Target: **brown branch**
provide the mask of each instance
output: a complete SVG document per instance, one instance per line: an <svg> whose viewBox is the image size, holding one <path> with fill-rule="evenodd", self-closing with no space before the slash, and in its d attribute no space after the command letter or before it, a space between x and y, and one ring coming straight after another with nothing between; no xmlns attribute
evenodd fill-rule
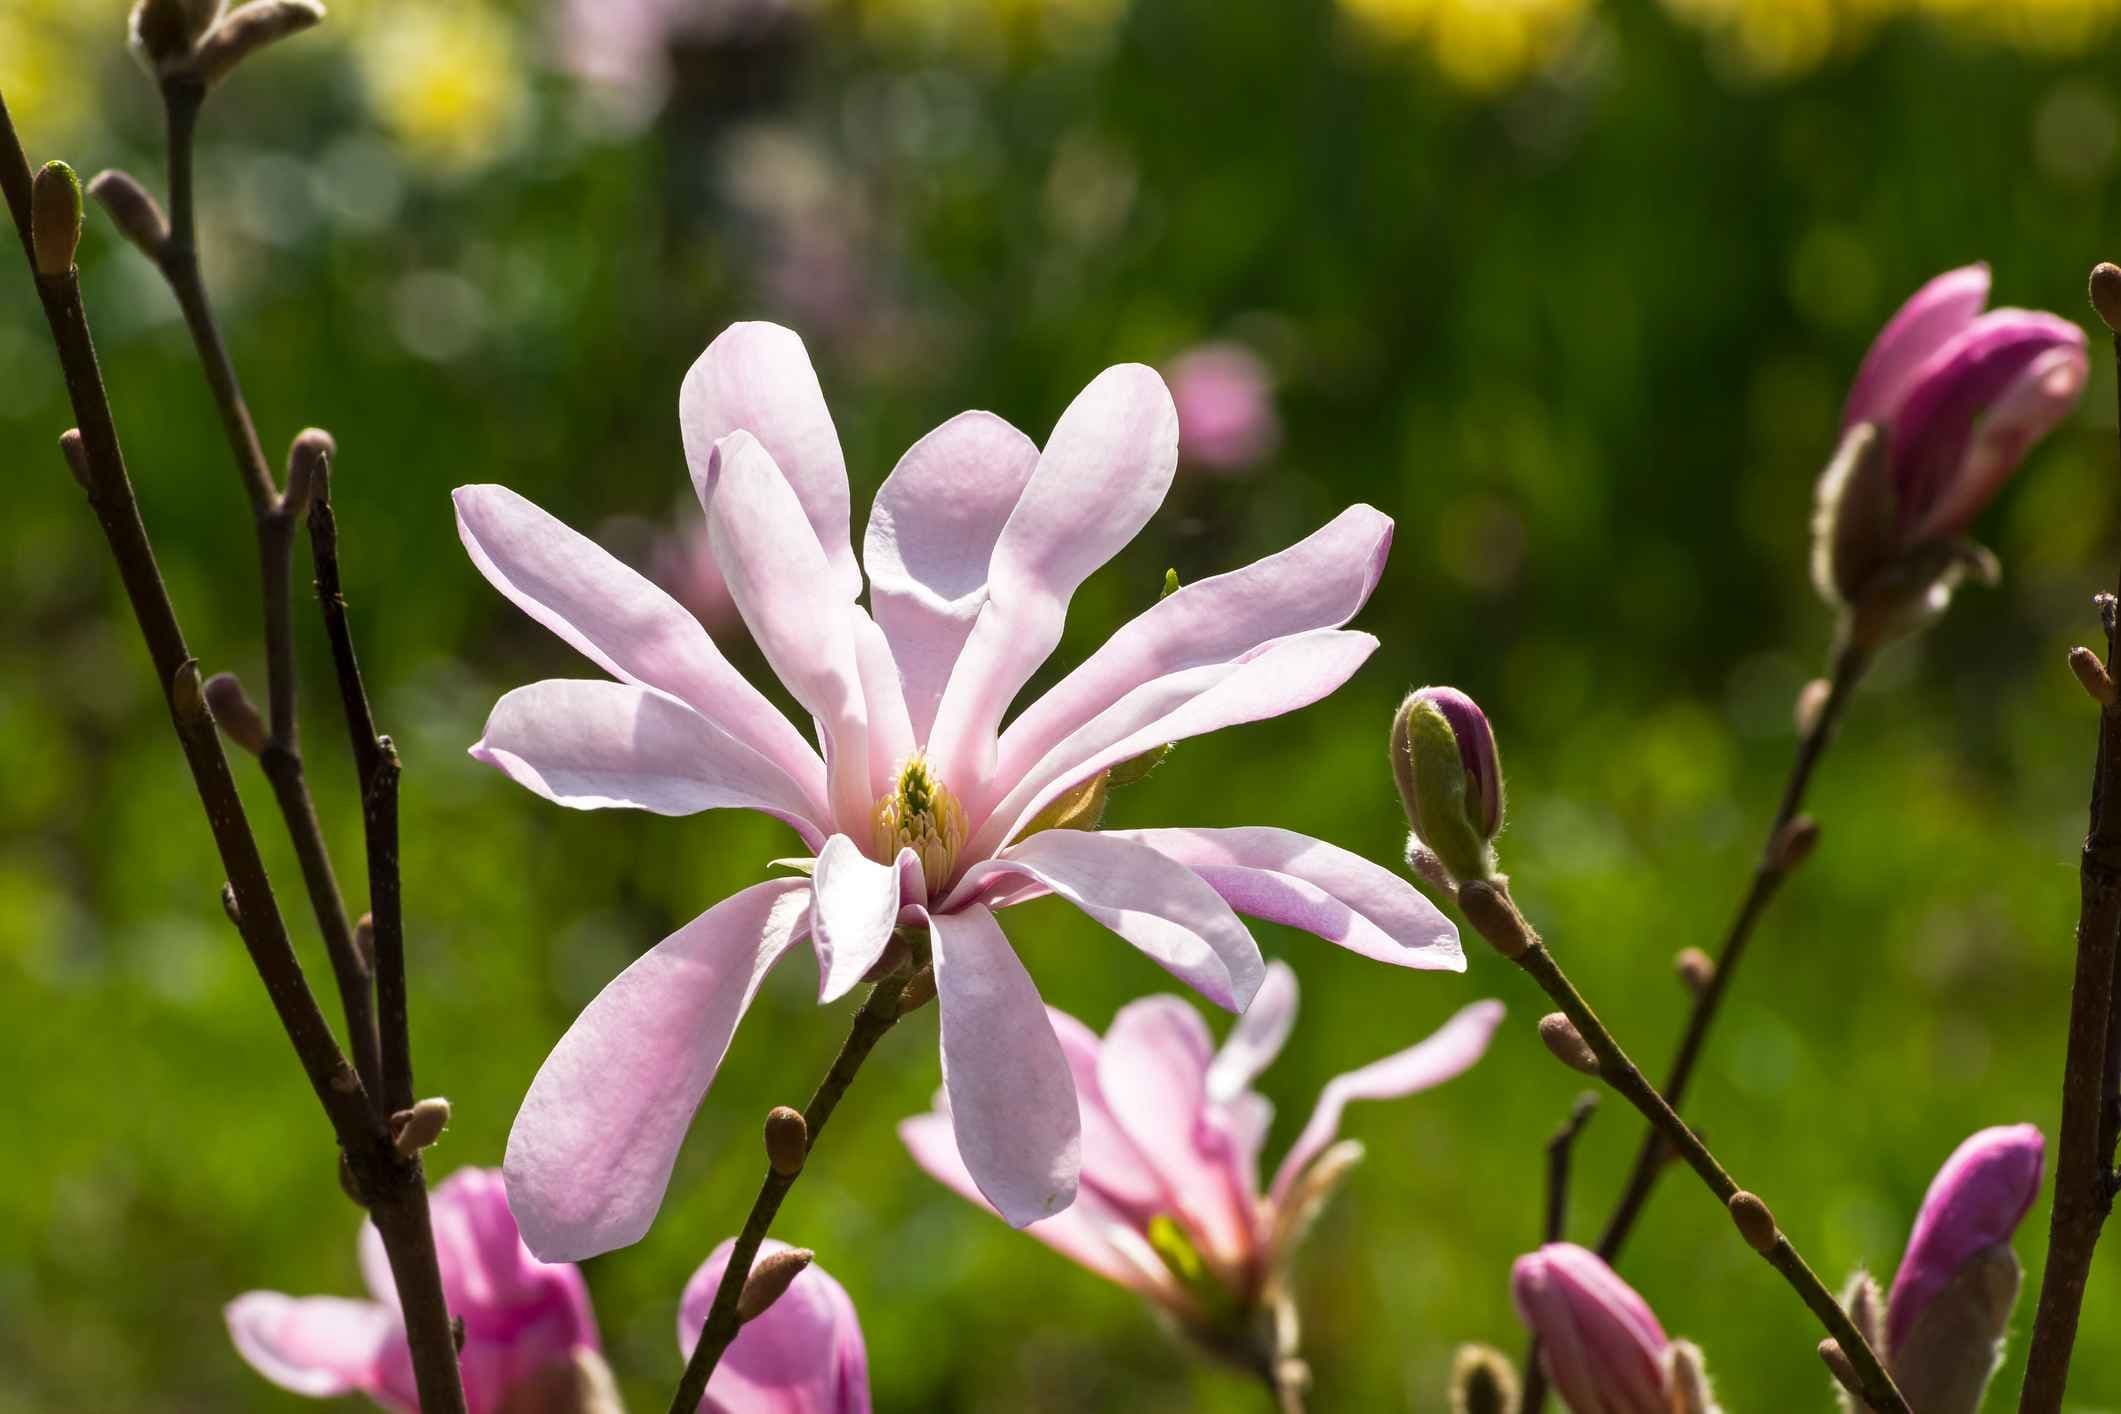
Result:
<svg viewBox="0 0 2121 1414"><path fill-rule="evenodd" d="M1499 876L1491 882L1473 881L1460 886L1460 903L1468 921L1502 954L1531 976L1562 1011L1596 1057L1599 1075L1649 1121L1658 1135L1683 1159L1740 1225L1750 1244L1779 1272L1850 1359L1866 1401L1885 1414L1911 1414L1880 1359L1842 1307L1780 1230L1748 1232L1736 1204L1743 1192L1698 1136L1639 1071L1568 978L1511 899L1506 881Z"/></svg>

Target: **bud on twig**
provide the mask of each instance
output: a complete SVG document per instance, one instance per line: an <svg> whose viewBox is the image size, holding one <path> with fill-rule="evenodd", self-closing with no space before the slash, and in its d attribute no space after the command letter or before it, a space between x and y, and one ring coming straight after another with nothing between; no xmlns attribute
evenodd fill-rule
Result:
<svg viewBox="0 0 2121 1414"><path fill-rule="evenodd" d="M759 1260L747 1276L736 1306L739 1322L749 1322L765 1312L783 1295L794 1281L814 1261L814 1252L808 1249L783 1249Z"/></svg>
<svg viewBox="0 0 2121 1414"><path fill-rule="evenodd" d="M1692 995L1698 998L1705 994L1714 981L1716 970L1715 963L1702 949L1689 947L1679 951L1674 960L1675 974Z"/></svg>
<svg viewBox="0 0 2121 1414"><path fill-rule="evenodd" d="M97 201L118 231L150 258L158 260L170 233L169 223L157 200L130 175L112 168L99 174L87 184L88 195Z"/></svg>
<svg viewBox="0 0 2121 1414"><path fill-rule="evenodd" d="M1780 1236L1775 1220L1767 1205L1754 1194L1741 1190L1732 1195L1727 1206L1735 1224L1744 1240L1759 1254L1765 1255L1773 1250Z"/></svg>
<svg viewBox="0 0 2121 1414"><path fill-rule="evenodd" d="M199 39L221 14L223 0L139 0L130 13L129 37L132 48L153 73L164 74L188 61Z"/></svg>
<svg viewBox="0 0 2121 1414"><path fill-rule="evenodd" d="M1529 925L1504 892L1488 881L1475 879L1465 882L1458 888L1458 900L1461 910L1477 932L1507 959L1518 960L1537 939Z"/></svg>
<svg viewBox="0 0 2121 1414"><path fill-rule="evenodd" d="M393 1113L390 1121L394 1147L401 1158L411 1159L436 1142L451 1120L451 1106L446 1099L437 1097L418 1101L410 1108Z"/></svg>
<svg viewBox="0 0 2121 1414"><path fill-rule="evenodd" d="M1797 696L1794 706L1794 724L1800 737L1809 736L1816 728L1832 690L1830 681L1825 678L1814 678L1807 683Z"/></svg>
<svg viewBox="0 0 2121 1414"><path fill-rule="evenodd" d="M224 913L232 924L240 931L242 926L241 910L232 883L224 882L220 892L220 900Z"/></svg>
<svg viewBox="0 0 2121 1414"><path fill-rule="evenodd" d="M2102 627L2110 640L2114 637L2117 623L2117 609L2121 609L2121 603L2113 593L2101 592L2093 596L2093 602L2100 617Z"/></svg>
<svg viewBox="0 0 2121 1414"><path fill-rule="evenodd" d="M352 937L354 950L365 972L373 973L375 961L374 927L372 913L363 912L355 922Z"/></svg>
<svg viewBox="0 0 2121 1414"><path fill-rule="evenodd" d="M1504 787L1493 731L1478 705L1464 693L1449 687L1426 687L1407 695L1393 721L1388 746L1389 761L1414 836L1437 855L1456 880L1487 879L1495 870L1492 842L1503 823Z"/></svg>
<svg viewBox="0 0 2121 1414"><path fill-rule="evenodd" d="M1583 1074L1595 1076L1602 1074L1598 1057L1569 1018L1559 1011L1542 1016L1538 1024L1539 1035L1550 1053L1567 1065Z"/></svg>
<svg viewBox="0 0 2121 1414"><path fill-rule="evenodd" d="M207 705L216 723L229 740L253 756L262 754L268 742L268 733L262 718L233 673L223 672L214 675L205 682L203 691Z"/></svg>
<svg viewBox="0 0 2121 1414"><path fill-rule="evenodd" d="M1516 1374L1509 1362L1500 1352L1488 1346L1468 1344L1460 1347L1454 1358L1450 1394L1452 1414L1517 1414L1520 1396Z"/></svg>
<svg viewBox="0 0 2121 1414"><path fill-rule="evenodd" d="M290 521L300 521L305 517L316 488L328 474L328 462L335 454L335 441L328 432L312 427L298 434L291 444L288 459L285 491L279 509Z"/></svg>
<svg viewBox="0 0 2121 1414"><path fill-rule="evenodd" d="M764 1124L764 1143L771 1169L782 1178L792 1178L801 1172L807 1157L809 1138L807 1124L802 1114L789 1106L778 1106L769 1111Z"/></svg>
<svg viewBox="0 0 2121 1414"><path fill-rule="evenodd" d="M92 495L94 490L91 471L83 439L77 428L70 428L59 437L59 447L73 477L81 488Z"/></svg>
<svg viewBox="0 0 2121 1414"><path fill-rule="evenodd" d="M316 25L325 17L324 7L313 0L251 0L230 13L209 32L198 48L194 68L199 78L209 86L222 80L234 67L257 50Z"/></svg>
<svg viewBox="0 0 2121 1414"><path fill-rule="evenodd" d="M2110 262L2101 262L2092 269L2089 284L2090 302L2110 331L2121 334L2121 268Z"/></svg>
<svg viewBox="0 0 2121 1414"><path fill-rule="evenodd" d="M1803 864L1815 850L1820 836L1820 828L1815 819L1807 815L1798 815L1787 822L1777 834L1771 847L1771 856L1776 871L1787 874Z"/></svg>
<svg viewBox="0 0 2121 1414"><path fill-rule="evenodd" d="M186 658L172 676L169 688L169 698L173 714L180 725L190 725L203 717L210 724L211 718L205 711L203 688L196 659Z"/></svg>
<svg viewBox="0 0 2121 1414"><path fill-rule="evenodd" d="M2103 706L2114 705L2117 695L2116 686L2105 665L2093 649L2078 645L2069 651L2069 665L2080 684L2093 700Z"/></svg>
<svg viewBox="0 0 2121 1414"><path fill-rule="evenodd" d="M1706 1372L1704 1356L1698 1346L1686 1340L1675 1340L1669 1349L1666 1360L1672 1414L1720 1414L1720 1410L1714 1399Z"/></svg>
<svg viewBox="0 0 2121 1414"><path fill-rule="evenodd" d="M936 996L936 981L932 965L921 968L909 978L899 997L897 1013L901 1018L928 1004Z"/></svg>
<svg viewBox="0 0 2121 1414"><path fill-rule="evenodd" d="M1818 1354L1841 1387L1854 1397L1861 1399L1864 1393L1853 1365L1837 1340L1828 1337L1819 1343Z"/></svg>
<svg viewBox="0 0 2121 1414"><path fill-rule="evenodd" d="M62 161L47 162L33 178L31 198L31 231L37 273L44 277L62 276L73 268L83 226L83 203L80 182L70 167Z"/></svg>

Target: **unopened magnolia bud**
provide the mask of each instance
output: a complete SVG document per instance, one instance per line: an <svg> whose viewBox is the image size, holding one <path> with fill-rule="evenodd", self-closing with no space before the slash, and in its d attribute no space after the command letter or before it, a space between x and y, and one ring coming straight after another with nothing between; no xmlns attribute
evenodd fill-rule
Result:
<svg viewBox="0 0 2121 1414"><path fill-rule="evenodd" d="M1901 1333L1892 1354L1894 1378L1912 1409L1947 1414L1973 1414L1980 1409L1987 1388L2003 1357L2002 1345L2021 1286L2022 1270L2009 1244L1998 1244L1968 1258L1951 1281L1933 1295L1915 1321Z"/></svg>
<svg viewBox="0 0 2121 1414"><path fill-rule="evenodd" d="M1906 1351L1914 1327L1964 1267L1992 1249L2008 1245L2018 1225L2037 1197L2044 1167L2044 1141L2039 1129L2029 1124L1984 1128L1962 1143L1939 1170L1925 1196L1887 1299L1888 1342L1896 1353Z"/></svg>
<svg viewBox="0 0 2121 1414"><path fill-rule="evenodd" d="M446 1099L437 1097L418 1101L410 1108L396 1112L391 1117L393 1144L400 1157L411 1159L437 1141L450 1122L451 1106Z"/></svg>
<svg viewBox="0 0 2121 1414"><path fill-rule="evenodd" d="M1692 995L1698 998L1705 994L1714 981L1716 969L1714 961L1702 950L1691 946L1679 952L1674 958L1674 972Z"/></svg>
<svg viewBox="0 0 2121 1414"><path fill-rule="evenodd" d="M1673 1342L1667 1353L1667 1367L1671 1414L1720 1414L1705 1370L1705 1358L1699 1347L1689 1341L1678 1340Z"/></svg>
<svg viewBox="0 0 2121 1414"><path fill-rule="evenodd" d="M1488 1346L1469 1344L1460 1347L1454 1358L1450 1390L1452 1414L1517 1414L1520 1396L1515 1370L1500 1352Z"/></svg>
<svg viewBox="0 0 2121 1414"><path fill-rule="evenodd" d="M198 45L194 71L208 86L219 82L239 63L257 50L316 25L325 17L325 8L314 0L250 0L228 14Z"/></svg>
<svg viewBox="0 0 2121 1414"><path fill-rule="evenodd" d="M77 428L70 428L59 437L59 445L70 472L77 483L84 491L93 494L92 473L83 439Z"/></svg>
<svg viewBox="0 0 2121 1414"><path fill-rule="evenodd" d="M1860 1268L1851 1278L1842 1295L1842 1304L1857 1329L1882 1359L1889 1359L1885 1334L1883 1297L1875 1278Z"/></svg>
<svg viewBox="0 0 2121 1414"><path fill-rule="evenodd" d="M1794 723L1799 736L1809 736L1816 729L1832 691L1831 683L1825 678L1814 678L1807 683L1797 696L1794 706Z"/></svg>
<svg viewBox="0 0 2121 1414"><path fill-rule="evenodd" d="M1392 726L1388 750L1395 780L1414 834L1442 861L1452 876L1460 881L1491 878L1496 868L1492 842L1503 825L1504 785L1493 731L1478 705L1463 693L1449 687L1425 687L1404 698Z"/></svg>
<svg viewBox="0 0 2121 1414"><path fill-rule="evenodd" d="M1539 1035L1551 1054L1570 1067L1584 1074L1595 1076L1601 1073L1600 1064L1595 1053L1570 1019L1562 1013L1554 1012L1542 1017L1538 1024Z"/></svg>
<svg viewBox="0 0 2121 1414"><path fill-rule="evenodd" d="M791 1178L800 1173L806 1160L809 1146L809 1132L803 1115L792 1107L778 1105L767 1114L764 1126L764 1143L771 1169L780 1177Z"/></svg>
<svg viewBox="0 0 2121 1414"><path fill-rule="evenodd" d="M1887 453L1885 430L1874 422L1859 422L1848 428L1819 481L1815 500L1811 569L1815 587L1831 606L1848 607L1858 603L1878 573L1900 552L1899 511Z"/></svg>
<svg viewBox="0 0 2121 1414"><path fill-rule="evenodd" d="M155 198L131 176L123 171L112 169L99 174L87 184L88 195L97 201L118 231L151 258L158 258L170 234L168 220Z"/></svg>
<svg viewBox="0 0 2121 1414"><path fill-rule="evenodd" d="M625 1408L608 1365L598 1351L578 1347L562 1362L549 1363L510 1385L506 1396L494 1409L493 1414L624 1414Z"/></svg>
<svg viewBox="0 0 2121 1414"><path fill-rule="evenodd" d="M2113 705L2117 698L2116 686L2106 667L2096 652L2085 646L2076 646L2069 651L2069 665L2080 684L2091 698L2103 706Z"/></svg>
<svg viewBox="0 0 2121 1414"><path fill-rule="evenodd" d="M2121 268L2110 262L2101 262L2092 269L2089 284L2090 302L2110 331L2121 334Z"/></svg>
<svg viewBox="0 0 2121 1414"><path fill-rule="evenodd" d="M910 1014L931 1002L936 997L936 982L933 966L927 966L914 973L901 991L898 1003L898 1015L902 1017Z"/></svg>
<svg viewBox="0 0 2121 1414"><path fill-rule="evenodd" d="M371 913L363 912L356 921L353 928L352 940L355 953L365 971L372 972L375 964L374 924Z"/></svg>
<svg viewBox="0 0 2121 1414"><path fill-rule="evenodd" d="M228 739L253 756L262 754L268 742L268 732L262 718L233 673L216 673L205 682L203 690L206 702L216 723Z"/></svg>
<svg viewBox="0 0 2121 1414"><path fill-rule="evenodd" d="M83 203L80 182L67 163L55 161L46 163L33 178L31 197L31 228L36 270L41 277L63 276L73 268L83 226Z"/></svg>
<svg viewBox="0 0 2121 1414"><path fill-rule="evenodd" d="M1441 860L1414 835L1409 833L1405 854L1410 871L1446 898L1455 899L1458 895L1458 886Z"/></svg>
<svg viewBox="0 0 2121 1414"><path fill-rule="evenodd" d="M1668 1339L1649 1305L1595 1254L1576 1245L1555 1243L1515 1261L1511 1274L1512 1300L1522 1320L1542 1344L1544 1369L1564 1404L1572 1410L1640 1414L1668 1411Z"/></svg>
<svg viewBox="0 0 2121 1414"><path fill-rule="evenodd" d="M1815 819L1807 815L1799 815L1788 821L1777 833L1771 845L1771 854L1776 870L1786 873L1794 870L1805 862L1815 850L1820 836L1820 828Z"/></svg>
<svg viewBox="0 0 2121 1414"><path fill-rule="evenodd" d="M1855 1368L1838 1341L1831 1337L1821 1341L1818 1347L1819 1356L1840 1386L1852 1396L1860 1399L1863 1392Z"/></svg>
<svg viewBox="0 0 2121 1414"><path fill-rule="evenodd" d="M139 0L130 13L129 38L133 49L152 72L165 73L188 60L199 39L220 15L223 0Z"/></svg>
<svg viewBox="0 0 2121 1414"><path fill-rule="evenodd" d="M328 474L329 459L335 454L335 442L329 433L317 428L308 428L296 436L291 445L288 457L286 487L281 503L283 513L293 520L299 521L306 515L315 490Z"/></svg>
<svg viewBox="0 0 2121 1414"><path fill-rule="evenodd" d="M740 1322L752 1321L772 1306L787 1290L794 1281L814 1261L814 1253L807 1249L783 1249L762 1258L753 1266L738 1298L736 1310Z"/></svg>
<svg viewBox="0 0 2121 1414"><path fill-rule="evenodd" d="M1735 1224L1744 1240L1758 1253L1765 1255L1773 1250L1780 1235L1774 1217L1765 1203L1754 1194L1741 1190L1732 1195L1727 1206Z"/></svg>
<svg viewBox="0 0 2121 1414"><path fill-rule="evenodd" d="M225 915L231 923L240 930L242 926L241 910L232 883L224 882L220 892L220 900Z"/></svg>

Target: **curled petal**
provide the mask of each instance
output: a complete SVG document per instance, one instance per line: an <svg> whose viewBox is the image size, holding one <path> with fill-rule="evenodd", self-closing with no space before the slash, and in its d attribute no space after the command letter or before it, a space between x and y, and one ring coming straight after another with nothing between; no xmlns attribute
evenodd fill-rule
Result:
<svg viewBox="0 0 2121 1414"><path fill-rule="evenodd" d="M797 1275L784 1293L760 1315L745 1323L724 1353L708 1386L702 1410L728 1410L740 1414L869 1414L871 1404L865 1343L852 1300L838 1281L814 1263ZM677 1327L680 1353L690 1359L735 1245L732 1238L721 1243L688 1281L681 1298ZM759 1261L789 1249L785 1243L769 1238L760 1243Z"/></svg>
<svg viewBox="0 0 2121 1414"><path fill-rule="evenodd" d="M846 835L834 835L819 853L814 874L813 939L820 966L820 1004L834 1002L853 988L881 957L894 929L901 902L901 865L871 861Z"/></svg>
<svg viewBox="0 0 2121 1414"><path fill-rule="evenodd" d="M2076 407L2088 378L2088 359L2080 335L2077 341L2057 343L2030 359L1978 417L1956 474L1946 479L1933 503L1909 532L1911 540L1919 541L1963 532L2015 471L2029 451Z"/></svg>
<svg viewBox="0 0 2121 1414"><path fill-rule="evenodd" d="M1082 1126L1082 1187L1093 1191L1140 1226L1170 1205L1161 1178L1126 1133L1104 1097L1097 1067L1102 1042L1095 1032L1074 1017L1049 1006L1047 1015L1068 1063L1077 1094Z"/></svg>
<svg viewBox="0 0 2121 1414"><path fill-rule="evenodd" d="M403 1344L402 1326L394 1312L376 1303L325 1297L296 1298L275 1292L255 1291L240 1296L226 1306L224 1316L232 1340L243 1359L268 1381L294 1393L318 1399L378 1390L380 1369L392 1344Z"/></svg>
<svg viewBox="0 0 2121 1414"><path fill-rule="evenodd" d="M1843 419L1844 429L1862 421L1891 422L1926 363L1980 314L1990 293L1990 269L1982 262L1951 270L1930 280L1903 304L1874 340L1852 385Z"/></svg>
<svg viewBox="0 0 2121 1414"><path fill-rule="evenodd" d="M1647 1303L1600 1259L1581 1247L1557 1242L1517 1260L1512 1271L1512 1297L1521 1318L1542 1344L1544 1365L1557 1390L1573 1414L1670 1414L1666 1368L1668 1338Z"/></svg>

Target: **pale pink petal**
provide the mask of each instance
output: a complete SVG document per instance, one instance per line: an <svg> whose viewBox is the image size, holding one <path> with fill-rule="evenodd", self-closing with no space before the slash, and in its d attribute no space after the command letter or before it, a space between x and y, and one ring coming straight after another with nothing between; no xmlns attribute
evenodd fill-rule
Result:
<svg viewBox="0 0 2121 1414"><path fill-rule="evenodd" d="M901 903L901 864L870 860L848 836L835 834L819 852L814 872L813 941L820 969L820 1003L830 1003L847 994L880 959L895 927Z"/></svg>
<svg viewBox="0 0 2121 1414"><path fill-rule="evenodd" d="M1066 1060L1035 987L991 913L978 907L930 918L932 957L940 1016L942 1069L959 1151L982 1193L1004 1218L1019 1228L1066 1209L1076 1196L1081 1153L1078 1103Z"/></svg>
<svg viewBox="0 0 2121 1414"><path fill-rule="evenodd" d="M1244 1269L1256 1252L1256 1200L1244 1177L1240 1156L1210 1103L1206 1086L1214 1044L1198 1012L1174 996L1152 996L1129 1004L1118 1013L1105 1035L1099 1057L1099 1077L1105 1098L1119 1124L1162 1179L1180 1222L1210 1262L1226 1273Z"/></svg>
<svg viewBox="0 0 2121 1414"><path fill-rule="evenodd" d="M1398 1098L1438 1085L1464 1072L1482 1057L1505 1011L1500 1001L1476 1002L1460 1010L1427 1039L1404 1051L1339 1076L1327 1083L1308 1122L1278 1168L1270 1194L1276 1203L1281 1202L1306 1165L1336 1139L1347 1102L1360 1099L1379 1100Z"/></svg>
<svg viewBox="0 0 2121 1414"><path fill-rule="evenodd" d="M504 1175L498 1169L462 1168L454 1172L430 1194L430 1217L449 1306L465 1324L467 1352L474 1345L496 1346L503 1373L513 1380L565 1359L576 1350L602 1348L584 1280L574 1264L541 1262L525 1245L507 1199Z"/></svg>
<svg viewBox="0 0 2121 1414"><path fill-rule="evenodd" d="M1152 1299L1173 1303L1179 1299L1176 1284L1168 1269L1125 1214L1113 1207L1097 1192L1086 1186L1067 1210L1029 1225L1024 1231L1095 1274ZM949 1114L937 1112L902 1120L898 1133L919 1167L961 1196L992 1213L994 1209L977 1187L958 1152Z"/></svg>
<svg viewBox="0 0 2121 1414"><path fill-rule="evenodd" d="M1420 970L1464 971L1466 963L1455 924L1404 878L1348 850L1296 833L1267 826L1214 829L1162 828L1107 833L1141 843L1190 868L1242 914L1296 927L1371 959Z"/></svg>
<svg viewBox="0 0 2121 1414"><path fill-rule="evenodd" d="M1077 1094L1082 1122L1082 1158L1081 1181L1084 1191L1094 1190L1132 1221L1141 1224L1170 1205L1160 1178L1121 1128L1104 1099L1097 1069L1101 1043L1095 1032L1074 1017L1049 1006L1048 1017L1068 1063Z"/></svg>
<svg viewBox="0 0 2121 1414"><path fill-rule="evenodd" d="M736 1414L869 1414L871 1407L865 1344L853 1302L839 1282L814 1262L802 1271L771 1307L744 1325L724 1353L708 1386L702 1409L724 1408ZM733 1239L722 1242L689 1280L682 1294L677 1325L680 1352L690 1359L735 1245ZM790 1249L786 1244L768 1237L759 1245L759 1261Z"/></svg>
<svg viewBox="0 0 2121 1414"><path fill-rule="evenodd" d="M1943 478L1935 500L1909 530L1912 542L1965 531L2020 465L2028 452L2075 409L2088 379L2088 358L2080 331L2078 338L2044 350L2019 371L1975 420L1955 474Z"/></svg>
<svg viewBox="0 0 2121 1414"><path fill-rule="evenodd" d="M1930 280L1905 302L1875 338L1853 382L1844 413L1844 428L1862 420L1889 424L1897 414L1923 365L1980 313L1990 293L1990 271L1984 262L1951 270Z"/></svg>
<svg viewBox="0 0 2121 1414"><path fill-rule="evenodd" d="M943 424L909 448L877 493L862 549L873 615L887 636L900 669L915 737L927 737L952 669L986 599L989 562L996 542L1040 458L1036 444L1006 421L988 412L965 412Z"/></svg>
<svg viewBox="0 0 2121 1414"><path fill-rule="evenodd" d="M713 341L684 377L678 408L684 447L696 480L704 476L716 443L740 429L758 440L785 475L822 550L834 596L851 602L863 587L850 542L850 494L843 452L816 375L798 334L767 322L734 323Z"/></svg>
<svg viewBox="0 0 2121 1414"><path fill-rule="evenodd" d="M539 623L619 679L669 692L781 769L821 814L825 801L823 765L793 724L724 659L700 623L660 589L597 545L504 486L461 486L453 494L460 536L473 563L499 591Z"/></svg>
<svg viewBox="0 0 2121 1414"><path fill-rule="evenodd" d="M941 775L963 793L980 791L993 768L996 732L1012 700L1060 641L1067 604L1082 581L1133 539L1161 504L1175 472L1178 430L1175 407L1159 375L1143 365L1121 365L1102 372L1064 412L997 541L988 568L988 597L944 692L930 742Z"/></svg>
<svg viewBox="0 0 2121 1414"><path fill-rule="evenodd" d="M225 1307L224 1314L230 1336L240 1356L268 1381L293 1393L320 1398L378 1390L378 1370L390 1345L404 1339L396 1313L375 1303L326 1297L296 1298L275 1292L255 1291L239 1296Z"/></svg>
<svg viewBox="0 0 2121 1414"><path fill-rule="evenodd" d="M1253 937L1218 894L1191 871L1147 847L1109 833L1058 829L1033 834L994 859L973 867L960 887L978 887L981 878L1011 872L1032 878L1113 931L1218 1005L1237 1011L1249 1004L1265 975L1265 965Z"/></svg>
<svg viewBox="0 0 2121 1414"><path fill-rule="evenodd" d="M866 715L855 629L860 610L831 573L801 504L773 460L750 434L738 431L724 439L695 471L713 552L748 628L780 680L819 724L826 744L826 763L836 824L844 830L868 819L873 800Z"/></svg>
<svg viewBox="0 0 2121 1414"><path fill-rule="evenodd" d="M1136 688L1055 747L1002 798L975 831L967 854L974 858L994 853L1056 797L1104 769L1159 746L1236 725L1283 715L1323 698L1347 681L1375 649L1377 640L1368 634L1342 630L1324 630L1278 640L1240 662L1182 670Z"/></svg>
<svg viewBox="0 0 2121 1414"><path fill-rule="evenodd" d="M878 799L895 790L897 773L915 752L917 745L899 668L885 635L867 613L856 607L852 614L858 671L868 715L871 796Z"/></svg>
<svg viewBox="0 0 2121 1414"><path fill-rule="evenodd" d="M659 1206L682 1140L739 1023L766 972L809 927L810 880L797 878L757 884L723 901L637 959L591 1002L540 1068L511 1130L504 1167L511 1206L530 1249L546 1261L574 1261L630 1244L644 1235Z"/></svg>
<svg viewBox="0 0 2121 1414"><path fill-rule="evenodd" d="M1083 663L1024 710L1001 735L996 775L1003 780L1030 769L1057 744L1139 685L1184 669L1232 661L1275 639L1345 624L1369 598L1382 571L1394 528L1390 519L1367 505L1353 506L1299 543L1240 570L1186 585L1125 625Z"/></svg>
<svg viewBox="0 0 2121 1414"><path fill-rule="evenodd" d="M596 680L549 680L513 690L498 701L470 755L548 800L577 809L629 807L676 817L715 808L756 809L788 821L812 843L825 833L808 818L812 808L783 773L688 706L660 692L628 684Z"/></svg>
<svg viewBox="0 0 2121 1414"><path fill-rule="evenodd" d="M1281 1052L1293 1027L1297 1013L1299 989L1294 971L1277 959L1268 964L1263 983L1218 1050L1207 1074L1206 1091L1211 1103L1228 1104L1240 1097Z"/></svg>

